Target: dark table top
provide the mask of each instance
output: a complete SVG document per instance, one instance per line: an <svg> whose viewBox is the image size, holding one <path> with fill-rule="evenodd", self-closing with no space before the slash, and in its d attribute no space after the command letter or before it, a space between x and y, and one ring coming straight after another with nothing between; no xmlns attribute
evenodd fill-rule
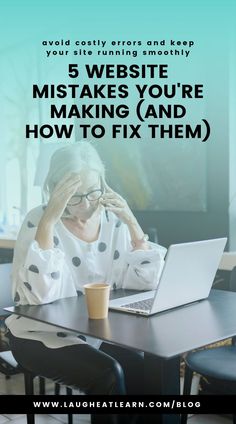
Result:
<svg viewBox="0 0 236 424"><path fill-rule="evenodd" d="M208 299L169 311L160 313L150 317L144 317L110 310L108 318L103 320L89 320L83 296L62 299L46 305L9 307L5 310L13 313L57 326L66 329L94 337L138 350L153 354L163 358L169 359L188 351L233 336L236 332L236 293L217 290L212 290ZM113 297L123 294L124 290L113 292Z"/></svg>

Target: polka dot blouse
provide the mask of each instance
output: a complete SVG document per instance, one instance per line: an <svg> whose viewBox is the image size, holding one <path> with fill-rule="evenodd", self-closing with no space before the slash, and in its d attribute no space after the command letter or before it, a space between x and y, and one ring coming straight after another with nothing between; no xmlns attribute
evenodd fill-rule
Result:
<svg viewBox="0 0 236 424"><path fill-rule="evenodd" d="M149 242L149 250L139 250L133 251L127 226L118 219L114 214L110 212L107 220L105 213L101 212L101 222L99 235L96 241L89 243L79 239L67 229L61 221L55 226L54 247L48 250L42 250L34 239L37 230L37 226L44 210L41 205L29 212L21 228L15 247L13 265L13 293L16 304L27 305L25 304L35 305L49 303L62 298L76 296L78 291L84 292L83 286L88 283L103 281L109 283L112 288L123 288L141 290L150 290L156 287L163 266L166 249L156 244ZM83 337L71 332L63 331L59 328L22 317L11 315L5 322L15 336L42 341L47 346L52 348L75 344L84 343Z"/></svg>

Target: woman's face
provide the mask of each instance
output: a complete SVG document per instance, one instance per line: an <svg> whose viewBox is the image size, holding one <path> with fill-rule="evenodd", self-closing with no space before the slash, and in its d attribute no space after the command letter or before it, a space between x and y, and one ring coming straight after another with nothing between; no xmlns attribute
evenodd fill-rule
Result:
<svg viewBox="0 0 236 424"><path fill-rule="evenodd" d="M97 209L99 204L99 198L102 196L101 181L99 174L95 171L87 171L80 174L81 178L81 184L76 192L69 201L67 205L67 209L72 216L82 219L89 219Z"/></svg>

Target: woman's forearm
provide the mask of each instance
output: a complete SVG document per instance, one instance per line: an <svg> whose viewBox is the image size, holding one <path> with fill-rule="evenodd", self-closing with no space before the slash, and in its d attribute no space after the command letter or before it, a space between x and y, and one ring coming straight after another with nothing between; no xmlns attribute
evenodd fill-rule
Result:
<svg viewBox="0 0 236 424"><path fill-rule="evenodd" d="M53 237L54 227L54 223L53 223L46 217L42 217L39 223L37 231L35 237L35 239L38 243L40 248L44 250L51 249L54 247Z"/></svg>
<svg viewBox="0 0 236 424"><path fill-rule="evenodd" d="M149 249L147 241L144 238L144 233L142 229L138 223L135 217L133 217L132 220L128 221L127 224L130 233L132 245L134 250L147 250Z"/></svg>

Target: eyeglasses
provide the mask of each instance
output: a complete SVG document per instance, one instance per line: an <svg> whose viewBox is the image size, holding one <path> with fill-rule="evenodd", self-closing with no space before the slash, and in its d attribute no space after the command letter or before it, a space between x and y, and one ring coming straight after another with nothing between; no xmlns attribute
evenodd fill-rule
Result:
<svg viewBox="0 0 236 424"><path fill-rule="evenodd" d="M91 202L96 201L100 199L103 193L103 190L101 189L97 189L95 190L89 192L89 193L82 195L76 195L72 196L67 205L70 206L75 206L81 203L83 198L86 197L87 200Z"/></svg>

